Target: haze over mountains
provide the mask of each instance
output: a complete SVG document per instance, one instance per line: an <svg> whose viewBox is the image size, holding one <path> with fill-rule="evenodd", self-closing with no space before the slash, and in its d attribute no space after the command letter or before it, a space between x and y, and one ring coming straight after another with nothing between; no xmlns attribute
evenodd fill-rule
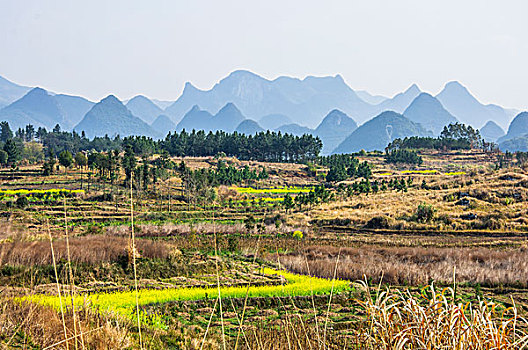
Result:
<svg viewBox="0 0 528 350"><path fill-rule="evenodd" d="M196 130L252 133L265 130L301 135L307 133L320 137L323 142L323 155L335 152L350 152L362 149L384 149L387 143L398 137L421 135L437 136L445 125L458 121L481 129L485 140L503 143L508 141L508 147L514 147L528 134L528 121L522 113L510 124L517 112L495 105L483 105L461 83L448 82L437 96L421 91L416 84L391 97L373 95L365 91L354 91L339 75L323 77L309 76L303 79L284 77L269 80L251 72L240 70L230 74L208 90L201 90L187 83L180 97L173 102L150 99L142 95L135 96L124 104L111 94L97 104L82 97L49 92L43 89L20 86L0 77L0 120L7 120L13 129L21 128L28 124L51 129L58 123L63 130L84 131L87 136L144 135L156 138L164 137L169 131ZM509 132L504 136L504 130L509 128Z"/></svg>

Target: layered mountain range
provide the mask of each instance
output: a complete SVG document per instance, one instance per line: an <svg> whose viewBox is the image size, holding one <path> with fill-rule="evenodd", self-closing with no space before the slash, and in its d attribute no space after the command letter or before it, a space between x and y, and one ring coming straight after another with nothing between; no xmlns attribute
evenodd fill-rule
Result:
<svg viewBox="0 0 528 350"><path fill-rule="evenodd" d="M484 139L498 143L504 149L513 150L524 145L528 132L528 117L526 112L518 114L515 110L480 103L464 86L457 82L448 82L437 96L422 91L415 83L403 92L391 97L373 95L365 91L356 91L349 87L341 76L314 77L310 76L303 79L284 77L269 80L247 71L240 70L232 73L207 90L201 90L187 82L180 97L173 102L150 99L142 95L136 96L124 103L111 94L97 103L78 96L55 94L38 87L34 88L21 86L0 77L0 121L7 120L14 130L30 124L51 129L58 123L63 130L84 131L87 136L144 135L156 138L164 137L169 131L194 130L236 132L249 134L266 130L299 135L308 133L320 137L323 142L323 154L350 152L361 150L383 150L387 144L397 137L420 135L425 136L437 136L446 124L461 122L480 129Z"/></svg>

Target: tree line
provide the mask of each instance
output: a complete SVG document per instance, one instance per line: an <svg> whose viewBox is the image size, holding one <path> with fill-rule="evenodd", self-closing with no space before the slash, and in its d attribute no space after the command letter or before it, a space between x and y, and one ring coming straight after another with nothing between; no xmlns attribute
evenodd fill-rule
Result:
<svg viewBox="0 0 528 350"><path fill-rule="evenodd" d="M493 144L485 142L482 138L479 130L467 125L459 123L445 125L439 137L424 137L416 136L394 139L386 148L386 152L390 152L399 149L428 149L443 150L480 149L491 150L495 147Z"/></svg>

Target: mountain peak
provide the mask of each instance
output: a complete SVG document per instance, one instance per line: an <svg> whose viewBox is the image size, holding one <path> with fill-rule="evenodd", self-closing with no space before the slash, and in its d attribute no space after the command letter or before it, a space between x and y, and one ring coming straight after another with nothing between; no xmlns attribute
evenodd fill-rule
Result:
<svg viewBox="0 0 528 350"><path fill-rule="evenodd" d="M229 102L225 104L224 107L221 108L218 113L223 112L231 111L235 112L240 113L240 111L233 102Z"/></svg>
<svg viewBox="0 0 528 350"><path fill-rule="evenodd" d="M49 95L47 91L44 89L40 87L35 87L29 91L27 95L37 95L35 94L44 95Z"/></svg>
<svg viewBox="0 0 528 350"><path fill-rule="evenodd" d="M122 102L113 95L108 95L90 109L81 121L74 129L79 132L84 130L89 138L96 136L104 136L104 134L125 136L134 135L143 135L153 137L159 136L150 126L138 117L133 115Z"/></svg>
<svg viewBox="0 0 528 350"><path fill-rule="evenodd" d="M417 84L415 83L413 83L410 87L406 89L404 93L407 94L411 93L412 94L419 94L421 91Z"/></svg>
<svg viewBox="0 0 528 350"><path fill-rule="evenodd" d="M437 135L443 130L443 127L450 124L459 121L445 109L439 100L428 93L423 92L418 95L404 111L403 115L415 123L419 123L427 129Z"/></svg>
<svg viewBox="0 0 528 350"><path fill-rule="evenodd" d="M200 91L199 89L194 86L191 82L186 82L184 86L183 94L184 93L186 93Z"/></svg>
<svg viewBox="0 0 528 350"><path fill-rule="evenodd" d="M195 104L196 105L193 105L191 109L190 108L189 112L193 112L202 111L200 107L199 106Z"/></svg>
<svg viewBox="0 0 528 350"><path fill-rule="evenodd" d="M110 104L118 104L122 105L122 103L117 97L112 94L109 95L102 99L99 103Z"/></svg>

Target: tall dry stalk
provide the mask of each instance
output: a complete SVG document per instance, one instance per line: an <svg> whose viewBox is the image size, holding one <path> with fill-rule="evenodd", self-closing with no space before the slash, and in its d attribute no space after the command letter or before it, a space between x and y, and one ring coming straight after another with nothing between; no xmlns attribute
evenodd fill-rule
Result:
<svg viewBox="0 0 528 350"><path fill-rule="evenodd" d="M78 344L77 336L78 338L77 325L77 317L75 309L75 305L74 301L75 295L75 289L74 278L71 261L71 255L69 241L69 235L67 223L67 216L66 197L64 197L63 200L64 217L65 231L65 235L67 255L68 275L69 273L70 288L69 292L71 301L72 313L73 317L74 335L75 342L74 343L76 350L78 349ZM82 331L80 328L79 332L82 336ZM82 341L83 349L84 347L84 341Z"/></svg>
<svg viewBox="0 0 528 350"><path fill-rule="evenodd" d="M134 215L133 196L132 175L131 173L130 186L130 204L131 226L131 233L132 257L134 276L135 299L136 303L136 309L138 330L140 349L143 349L141 327L141 321L139 305L138 280L137 282L136 250L135 238L134 223Z"/></svg>
<svg viewBox="0 0 528 350"><path fill-rule="evenodd" d="M52 237L49 225L49 218L46 218L47 228L49 238L54 271L59 299L61 317L63 326L65 340L66 339L68 338L64 312L62 300L62 294L59 279L57 267L55 257ZM67 341L66 344L66 350L69 350L69 345Z"/></svg>
<svg viewBox="0 0 528 350"><path fill-rule="evenodd" d="M214 239L215 257L216 274L217 280L217 288L218 292L219 308L221 323L222 333L223 349L226 350L226 345L225 332L223 316L222 302L221 293L220 283L219 270L218 262L219 258L219 251L217 241L217 237L215 223L215 206L213 201L212 219Z"/></svg>

